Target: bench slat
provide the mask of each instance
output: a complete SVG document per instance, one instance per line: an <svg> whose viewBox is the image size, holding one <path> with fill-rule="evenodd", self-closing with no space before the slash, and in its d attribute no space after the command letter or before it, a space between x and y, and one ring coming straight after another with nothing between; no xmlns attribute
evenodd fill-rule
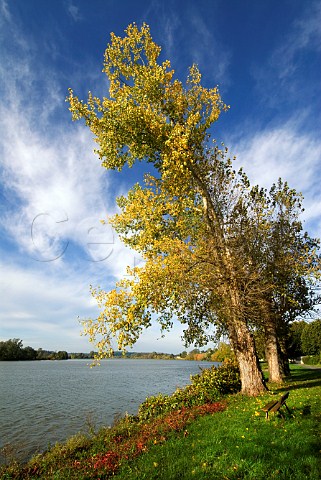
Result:
<svg viewBox="0 0 321 480"><path fill-rule="evenodd" d="M281 401L278 401L270 410L270 412L274 412L278 411L283 404Z"/></svg>
<svg viewBox="0 0 321 480"><path fill-rule="evenodd" d="M280 400L281 401L284 403L285 401L289 396L289 392L285 392L287 393L283 395Z"/></svg>
<svg viewBox="0 0 321 480"><path fill-rule="evenodd" d="M261 409L264 411L269 411L278 401L279 400L276 400L272 401L266 405Z"/></svg>
<svg viewBox="0 0 321 480"><path fill-rule="evenodd" d="M279 411L282 406L284 405L287 409L289 412L289 410L286 404L286 401L289 395L289 392L286 392L278 401L277 399L270 402L261 409L266 412L266 419L268 419L268 415L270 411L271 412L273 413Z"/></svg>

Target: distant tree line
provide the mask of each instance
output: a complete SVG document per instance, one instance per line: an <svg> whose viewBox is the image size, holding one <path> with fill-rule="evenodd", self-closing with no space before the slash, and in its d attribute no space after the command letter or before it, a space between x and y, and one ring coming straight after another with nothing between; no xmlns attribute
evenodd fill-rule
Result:
<svg viewBox="0 0 321 480"><path fill-rule="evenodd" d="M14 338L6 341L0 341L0 361L29 360L55 360L78 359L93 359L95 354L94 350L88 353L81 353L77 352L69 353L66 351L57 351L45 350L41 348L35 349L29 346L23 348L23 341L19 339Z"/></svg>
<svg viewBox="0 0 321 480"><path fill-rule="evenodd" d="M288 357L292 360L302 358L304 363L317 364L321 364L321 319L317 319L311 322L307 322L303 320L297 321L293 321L290 325L286 340L286 348L288 353ZM210 348L206 350L201 350L196 348L189 352L184 351L177 357L187 360L207 361L222 362L227 359L234 359L234 354L230 344L221 341L216 348ZM265 338L259 331L255 331L254 336L257 351L261 360L266 360Z"/></svg>
<svg viewBox="0 0 321 480"><path fill-rule="evenodd" d="M126 353L126 357L134 359L161 359L168 360L175 359L175 355L173 354L164 353L160 353L153 351L155 352L131 352L130 354Z"/></svg>
<svg viewBox="0 0 321 480"><path fill-rule="evenodd" d="M309 323L303 320L292 322L286 339L288 355L290 359L297 359L304 356L304 363L308 363L321 364L321 318ZM51 351L40 348L36 350L29 346L23 348L23 342L19 339L10 339L6 341L0 341L0 361L21 360L52 360L79 359L93 359L95 355L94 351L87 353L69 353L65 351ZM215 348L210 348L202 350L195 348L189 352L184 351L177 355L170 353L148 352L126 352L126 356L119 352L115 351L113 356L117 358L121 357L137 359L165 359L163 360L178 359L204 361L222 362L227 359L234 359L234 354L230 344L221 341ZM261 359L265 361L265 350L264 337L256 332L254 336L255 338L256 348Z"/></svg>
<svg viewBox="0 0 321 480"><path fill-rule="evenodd" d="M90 353L84 353L80 352L76 353L74 352L69 354L69 358L72 359L93 359L95 354L92 350Z"/></svg>
<svg viewBox="0 0 321 480"><path fill-rule="evenodd" d="M45 360L87 359L94 359L95 352L83 353L75 352L69 353L65 351L55 351L45 350L41 348L35 349L29 346L24 347L22 340L14 338L6 341L0 341L0 361ZM231 348L228 344L221 343L218 348L201 351L197 348L188 353L185 351L178 355L170 353L152 352L126 352L125 356L121 351L114 351L113 357L118 358L145 359L158 359L169 360L178 358L189 360L222 361L226 358L231 358L232 353Z"/></svg>
<svg viewBox="0 0 321 480"><path fill-rule="evenodd" d="M221 362L228 359L235 359L233 351L230 344L222 341L218 343L217 347L213 348L209 348L206 350L202 350L195 348L189 352L185 351L179 354L179 358L186 360L204 361Z"/></svg>
<svg viewBox="0 0 321 480"><path fill-rule="evenodd" d="M288 332L285 339L288 356L291 360L302 358L300 357L315 357L311 361L318 364L321 363L321 319L317 319L311 322L307 322L303 320L294 321L290 324ZM255 332L255 337L256 347L261 359L265 360L265 341L263 336L259 332ZM308 359L304 358L304 363L310 363Z"/></svg>
<svg viewBox="0 0 321 480"><path fill-rule="evenodd" d="M23 348L23 344L22 340L14 338L6 341L0 341L0 361L28 360L64 360L69 358L68 352L64 351L60 351L56 352L44 350L40 348L36 350L29 346Z"/></svg>
<svg viewBox="0 0 321 480"><path fill-rule="evenodd" d="M289 344L288 349L291 358L295 358L305 356L314 357L315 363L321 363L321 318L309 323L302 321L297 321L292 323L288 340Z"/></svg>

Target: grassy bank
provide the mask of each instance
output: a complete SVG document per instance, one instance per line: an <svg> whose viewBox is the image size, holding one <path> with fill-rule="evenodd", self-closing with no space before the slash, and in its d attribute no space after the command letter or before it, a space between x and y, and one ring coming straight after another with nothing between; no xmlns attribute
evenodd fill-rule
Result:
<svg viewBox="0 0 321 480"><path fill-rule="evenodd" d="M243 398L239 395L229 396L226 410L217 414L200 418L191 424L186 430L185 435L173 438L161 447L152 447L149 452L135 461L123 467L115 479L221 479L280 479L315 480L321 477L320 452L321 370L309 370L299 368L292 370L292 380L282 388L274 387L273 392L278 396L290 390L288 405L292 415L285 410L285 418L273 415L269 421L265 420L262 408L270 399L270 395L254 399L250 398Z"/></svg>
<svg viewBox="0 0 321 480"><path fill-rule="evenodd" d="M23 467L14 461L0 472L0 479L74 479L108 478L123 479L205 479L279 479L316 480L320 478L321 370L298 367L292 367L292 377L283 387L271 386L271 393L258 398L245 398L238 394L229 396L220 401L201 407L184 408L166 415L140 423L131 418L125 419L112 428L103 429L91 436L77 435L63 445L58 445L44 455L36 457ZM265 420L262 408L270 399L272 394L280 396L286 391L290 392L288 403L291 415L284 409L284 418L272 414L270 421Z"/></svg>

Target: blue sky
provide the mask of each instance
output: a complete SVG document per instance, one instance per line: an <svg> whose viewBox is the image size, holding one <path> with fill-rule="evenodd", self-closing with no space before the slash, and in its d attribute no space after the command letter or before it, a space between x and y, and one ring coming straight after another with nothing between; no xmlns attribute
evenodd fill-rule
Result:
<svg viewBox="0 0 321 480"><path fill-rule="evenodd" d="M292 187L302 192L305 198L304 226L312 236L321 237L321 104L321 2L310 0L153 0L149 1L79 0L0 0L0 258L0 339L21 338L25 345L56 350L87 351L91 348L86 338L80 336L78 319L97 315L97 309L89 291L89 284L110 288L126 269L138 262L135 254L124 247L110 227L102 225L99 221L116 211L115 196L125 192L142 172L135 169L121 174L105 171L93 153L94 144L90 133L79 123L72 123L65 99L70 86L81 98L86 98L89 89L98 95L108 94L106 78L101 72L103 55L111 31L121 35L129 23L149 23L154 41L162 46L162 57L170 59L178 77L183 80L191 63L199 64L205 86L212 87L218 84L224 101L231 106L214 127L213 136L226 144L237 157L237 164L244 167L252 182L268 187L281 176ZM145 332L134 350L179 352L184 349L180 339L181 329L178 325L162 340L156 326Z"/></svg>

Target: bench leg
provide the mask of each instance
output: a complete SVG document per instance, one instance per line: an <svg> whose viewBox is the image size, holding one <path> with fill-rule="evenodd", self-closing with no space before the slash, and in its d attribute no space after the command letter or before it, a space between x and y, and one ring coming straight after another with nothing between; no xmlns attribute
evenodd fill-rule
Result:
<svg viewBox="0 0 321 480"><path fill-rule="evenodd" d="M290 410L286 404L284 404L289 414L292 416L292 414Z"/></svg>

